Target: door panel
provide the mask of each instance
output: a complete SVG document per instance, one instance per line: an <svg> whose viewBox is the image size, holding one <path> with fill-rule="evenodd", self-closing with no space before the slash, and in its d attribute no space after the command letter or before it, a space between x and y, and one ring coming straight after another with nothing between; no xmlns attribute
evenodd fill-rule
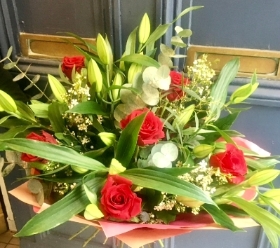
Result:
<svg viewBox="0 0 280 248"><path fill-rule="evenodd" d="M176 0L172 1L166 0L143 0L139 1L131 0L62 0L58 1L28 0L24 1L6 0L0 0L0 42L1 56L4 57L10 44L15 47L14 55L21 56L18 40L19 32L54 35L58 32L70 31L84 37L95 38L98 32L108 35L114 48L115 55L120 56L124 49L127 36L139 23L145 11L149 14L153 29L159 24L169 22L184 8L194 5L204 5L204 8L193 12L191 16L185 16L177 23L186 28L190 27L194 33L188 43L195 45L274 50L280 50L280 33L274 30L280 30L279 14L280 4L279 0L271 0L268 4L262 0L251 1L247 0L224 1L220 0L204 0L188 1ZM262 79L259 89L248 101L252 107L249 111L243 113L234 125L237 130L245 134L247 138L274 154L280 154L280 132L279 128L280 118L280 85L278 80L273 81ZM213 247L226 248L230 247L249 248L268 248L269 245L260 228L248 228L246 233L233 233L229 231L197 231L171 239L165 240L165 247L188 248ZM68 222L53 230L33 237L21 239L21 248L34 247L50 248L65 247L81 247L94 231L89 229L72 242L68 241L69 237L81 229L82 225ZM34 214L31 208L11 197L12 204L18 229ZM30 73L45 73L52 69L51 74L56 66L53 61L25 58L21 58L21 65L25 66L32 62ZM114 239L109 240L103 245L104 237L101 233L90 243L92 247L116 247ZM23 173L19 168L5 180L10 189L17 185L12 183ZM230 88L229 92L233 91L236 87L247 82L248 78L237 78ZM172 28L161 41L168 44L173 33ZM156 242L153 247L161 247ZM280 187L280 180L276 185Z"/></svg>

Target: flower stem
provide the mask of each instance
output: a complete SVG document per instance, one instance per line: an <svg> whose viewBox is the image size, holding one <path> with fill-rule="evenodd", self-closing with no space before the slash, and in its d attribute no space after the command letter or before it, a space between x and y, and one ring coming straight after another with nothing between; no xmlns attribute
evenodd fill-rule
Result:
<svg viewBox="0 0 280 248"><path fill-rule="evenodd" d="M78 232L69 238L69 240L71 240L75 238L77 236L84 231L89 227L91 226L88 226L90 225L86 226Z"/></svg>
<svg viewBox="0 0 280 248"><path fill-rule="evenodd" d="M163 240L158 240L159 243L162 248L164 247L164 245L162 241Z"/></svg>
<svg viewBox="0 0 280 248"><path fill-rule="evenodd" d="M94 239L97 234L98 234L100 230L98 228L93 234L93 236L92 234L88 240L84 242L83 247L86 247L89 242L93 239Z"/></svg>

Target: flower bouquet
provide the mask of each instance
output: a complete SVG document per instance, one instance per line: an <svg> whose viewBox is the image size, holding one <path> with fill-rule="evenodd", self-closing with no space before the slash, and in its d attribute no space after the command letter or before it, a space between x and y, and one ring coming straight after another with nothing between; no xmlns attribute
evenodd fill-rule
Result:
<svg viewBox="0 0 280 248"><path fill-rule="evenodd" d="M38 87L39 93L28 103L16 101L4 91L0 91L0 110L5 114L0 120L0 126L7 129L0 136L0 149L6 151L8 164L13 153L20 156L18 163L27 170L26 183L11 192L20 199L41 209L15 236L20 237L32 235L51 229L71 219L102 229L107 237L114 236L133 247L137 247L159 239L165 238L199 229L225 228L234 231L260 223L274 248L278 247L278 237L280 233L279 219L264 208L268 206L280 213L280 190L272 187L272 181L278 176L280 171L273 167L279 162L267 152L244 138L242 133L229 129L242 110L238 105L246 100L258 87L255 73L249 83L239 87L227 98L227 88L238 72L239 60L235 59L226 64L217 77L206 55L202 55L183 71L173 66L173 59L185 58L176 51L187 46L183 40L191 35L191 30L175 26L176 35L171 39L171 46L161 44L157 50L156 43L173 23L187 13L201 7L192 7L185 10L171 23L160 25L151 32L149 17L145 13L140 24L128 37L124 53L121 58L115 59L108 38L98 34L95 46L74 35L83 45L75 46L82 56L65 57L59 67L60 79L48 74L48 84L51 90L50 95L36 85L39 75L31 79L21 70L14 80L26 77L30 82L29 87ZM5 68L19 67L10 58L11 48L3 61L7 61ZM14 164L10 163L2 172L6 175ZM258 187L264 185L268 188L266 192L260 191Z"/></svg>

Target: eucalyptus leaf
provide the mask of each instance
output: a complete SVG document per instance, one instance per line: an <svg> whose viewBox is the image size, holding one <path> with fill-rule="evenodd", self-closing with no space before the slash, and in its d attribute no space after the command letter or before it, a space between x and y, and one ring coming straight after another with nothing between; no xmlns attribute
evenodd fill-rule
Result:
<svg viewBox="0 0 280 248"><path fill-rule="evenodd" d="M161 52L158 57L158 61L161 65L165 65L169 67L169 68L173 67L173 63L170 57L169 57L165 55Z"/></svg>
<svg viewBox="0 0 280 248"><path fill-rule="evenodd" d="M178 47L183 48L187 46L188 45L184 43L182 39L178 36L173 36L171 39L171 44Z"/></svg>
<svg viewBox="0 0 280 248"><path fill-rule="evenodd" d="M11 55L13 51L13 47L11 47L13 46L9 47L8 52L7 50L6 58L9 58Z"/></svg>
<svg viewBox="0 0 280 248"><path fill-rule="evenodd" d="M11 173L14 168L16 164L15 163L11 163L9 164L3 169L1 173L2 177L6 177L7 176Z"/></svg>
<svg viewBox="0 0 280 248"><path fill-rule="evenodd" d="M29 85L24 88L24 92L25 91L29 89L33 86L39 81L40 77L40 75L36 75L32 78L31 82L32 81Z"/></svg>
<svg viewBox="0 0 280 248"><path fill-rule="evenodd" d="M38 180L34 179L30 179L27 184L27 186L29 190L32 194L37 194L41 191L43 190L43 186L41 182Z"/></svg>
<svg viewBox="0 0 280 248"><path fill-rule="evenodd" d="M187 38L191 36L192 35L192 31L189 29L182 29L184 30L180 30L177 34L181 37L183 38Z"/></svg>
<svg viewBox="0 0 280 248"><path fill-rule="evenodd" d="M21 79L25 77L25 73L23 72L21 72L21 73L17 75L17 76L13 78L13 82L19 81Z"/></svg>
<svg viewBox="0 0 280 248"><path fill-rule="evenodd" d="M22 162L21 157L21 153L14 151L7 150L6 152L5 150L5 157L8 162L12 163L21 164Z"/></svg>
<svg viewBox="0 0 280 248"><path fill-rule="evenodd" d="M11 63L6 63L3 67L4 69L9 70L16 66L17 62L9 62Z"/></svg>
<svg viewBox="0 0 280 248"><path fill-rule="evenodd" d="M171 48L165 45L166 44L161 44L160 46L160 50L165 56L170 57L174 55L175 53L175 51Z"/></svg>
<svg viewBox="0 0 280 248"><path fill-rule="evenodd" d="M37 202L41 207L43 204L45 199L44 195L44 191L42 190L40 190L35 196Z"/></svg>
<svg viewBox="0 0 280 248"><path fill-rule="evenodd" d="M31 100L37 100L43 97L44 94L43 93L39 93L31 97Z"/></svg>
<svg viewBox="0 0 280 248"><path fill-rule="evenodd" d="M147 41L145 45L147 46L154 43L165 34L170 26L184 15L190 12L190 11L198 9L204 7L202 6L194 6L190 7L181 12L171 23L160 25L152 32Z"/></svg>

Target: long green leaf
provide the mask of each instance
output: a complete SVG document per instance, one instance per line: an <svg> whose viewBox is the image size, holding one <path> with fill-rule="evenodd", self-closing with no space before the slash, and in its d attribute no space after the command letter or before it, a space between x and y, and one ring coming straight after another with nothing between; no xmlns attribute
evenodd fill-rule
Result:
<svg viewBox="0 0 280 248"><path fill-rule="evenodd" d="M188 182L179 179L175 176L172 176L162 172L149 170L145 169L131 169L121 173L122 176L132 181L134 184L142 187L154 189L159 191L168 193L176 195L189 197L196 200L213 205L216 205L210 197L203 191L198 187Z"/></svg>
<svg viewBox="0 0 280 248"><path fill-rule="evenodd" d="M205 7L203 6L193 6L188 8L187 8L180 13L172 22L172 24L174 23L184 15L190 12L191 11Z"/></svg>
<svg viewBox="0 0 280 248"><path fill-rule="evenodd" d="M122 57L119 61L123 61L133 63L139 64L143 66L148 66L146 67L152 66L158 68L160 67L160 64L155 60L148 56L140 54L133 54L131 55L127 55Z"/></svg>
<svg viewBox="0 0 280 248"><path fill-rule="evenodd" d="M274 248L279 248L279 238L277 234L276 233L265 226L263 226L263 229L272 246Z"/></svg>
<svg viewBox="0 0 280 248"><path fill-rule="evenodd" d="M146 169L148 169L161 172L174 176L179 176L183 174L188 173L196 167L182 167L166 168L161 168L154 166L150 166L145 168Z"/></svg>
<svg viewBox="0 0 280 248"><path fill-rule="evenodd" d="M195 6L187 8L180 13L171 23L163 24L164 25L159 25L149 37L146 43L145 42L145 46L147 46L155 42L165 34L169 27L184 15L188 13L193 10L194 10L204 7L202 6Z"/></svg>
<svg viewBox="0 0 280 248"><path fill-rule="evenodd" d="M137 26L130 34L128 37L126 44L125 52L124 55L133 54L135 53L136 41L136 36L138 28Z"/></svg>
<svg viewBox="0 0 280 248"><path fill-rule="evenodd" d="M235 226L231 218L222 210L215 206L207 204L205 204L201 207L205 210L210 214L215 222L216 223L232 231L239 231L243 229L241 229Z"/></svg>
<svg viewBox="0 0 280 248"><path fill-rule="evenodd" d="M217 80L212 88L210 96L212 97L209 107L209 113L207 119L208 121L213 119L215 120L219 118L222 109L224 105L226 100L228 87L235 77L239 69L239 59L235 59L230 61L229 61L222 69Z"/></svg>
<svg viewBox="0 0 280 248"><path fill-rule="evenodd" d="M33 112L29 106L24 103L20 101L15 101L15 102L17 106L17 110L13 115L18 118L21 119L25 120L29 122L36 122L36 120Z"/></svg>
<svg viewBox="0 0 280 248"><path fill-rule="evenodd" d="M32 103L32 104L28 106L31 108L34 113L36 117L43 118L47 119L48 117L48 110L49 104L45 103Z"/></svg>
<svg viewBox="0 0 280 248"><path fill-rule="evenodd" d="M30 220L26 223L24 227L14 236L18 237L29 236L43 232L51 229L67 221L84 210L86 206L90 203L82 186L82 185L77 187L67 195L57 202L52 205L48 208L42 212L36 215ZM102 178L94 178L86 185L93 191L97 191L101 186L104 179Z"/></svg>
<svg viewBox="0 0 280 248"><path fill-rule="evenodd" d="M103 164L98 161L82 155L70 148L44 142L34 140L18 138L13 138L15 139L0 140L0 149L4 150L11 149L17 151L34 155L52 161L64 164L73 165L78 166L85 169L94 170L101 170L106 171L107 169Z"/></svg>
<svg viewBox="0 0 280 248"><path fill-rule="evenodd" d="M51 123L51 125L54 131L59 133L65 131L65 122L63 118L63 115L68 108L66 104L65 103L53 102L48 107L48 116Z"/></svg>
<svg viewBox="0 0 280 248"><path fill-rule="evenodd" d="M34 127L36 126L29 125L26 125L22 126L18 126L12 127L7 131L4 133L0 133L0 147L3 147L1 146L2 144L2 140L11 139L15 137L21 133L25 132L26 130L30 128Z"/></svg>
<svg viewBox="0 0 280 248"><path fill-rule="evenodd" d="M82 102L76 105L71 109L66 112L72 113L87 114L105 115L106 116L110 115L97 103L92 101L85 101L87 102Z"/></svg>
<svg viewBox="0 0 280 248"><path fill-rule="evenodd" d="M146 116L146 113L144 113L138 116L129 123L122 132L122 133L119 139L116 151L116 158L124 167L128 167L133 155L137 144L138 136L140 130L143 122Z"/></svg>
<svg viewBox="0 0 280 248"><path fill-rule="evenodd" d="M263 226L265 226L272 231L280 235L280 222L278 218L274 215L268 211L256 205L255 203L246 201L246 200L236 197L229 197L228 199L235 203L235 204L249 214L249 215Z"/></svg>

